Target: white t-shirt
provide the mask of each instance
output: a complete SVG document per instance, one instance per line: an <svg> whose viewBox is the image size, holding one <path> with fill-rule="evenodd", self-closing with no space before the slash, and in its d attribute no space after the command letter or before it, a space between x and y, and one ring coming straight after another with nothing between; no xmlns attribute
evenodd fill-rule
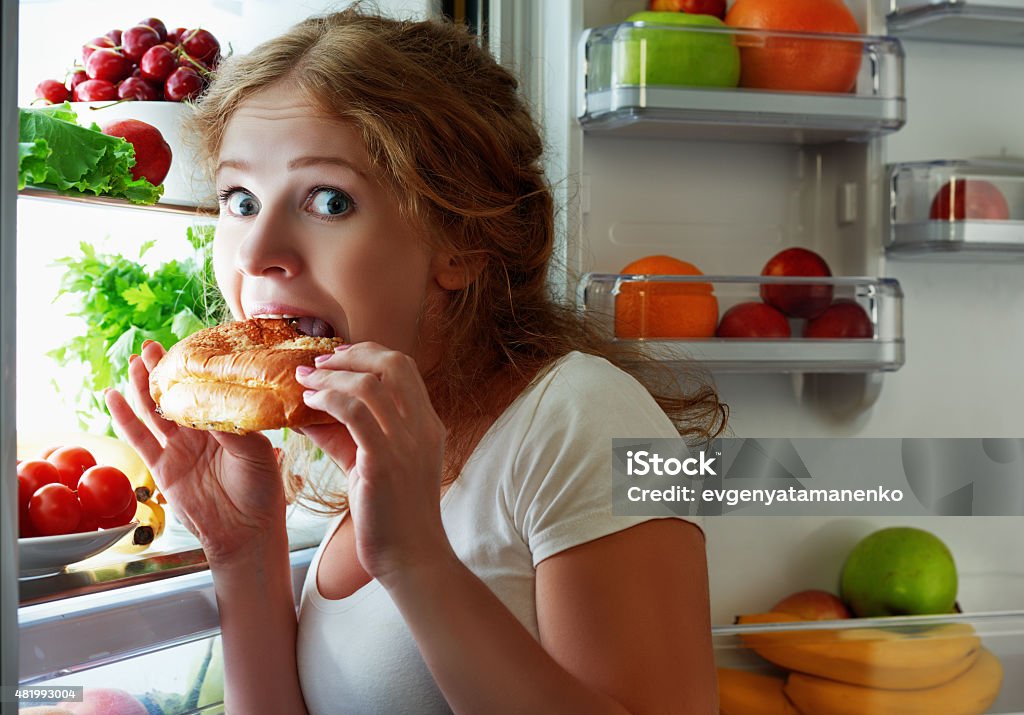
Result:
<svg viewBox="0 0 1024 715"><path fill-rule="evenodd" d="M441 501L443 524L455 553L495 594L535 638L539 639L535 598L535 567L539 562L559 552L657 517L611 515L611 438L616 437L678 437L677 430L640 383L602 358L574 351L561 359L517 398L487 432ZM311 715L385 713L391 715L451 712L429 672L403 619L384 588L374 579L348 597L330 601L319 594L316 576L322 551L342 517L334 518L309 568L301 596L297 645L298 668L305 701Z"/></svg>

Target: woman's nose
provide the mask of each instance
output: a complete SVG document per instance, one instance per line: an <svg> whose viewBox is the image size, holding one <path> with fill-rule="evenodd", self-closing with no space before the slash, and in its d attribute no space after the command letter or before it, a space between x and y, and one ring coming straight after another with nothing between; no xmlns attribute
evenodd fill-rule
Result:
<svg viewBox="0 0 1024 715"><path fill-rule="evenodd" d="M250 276L270 277L268 276L293 277L301 270L301 258L294 242L290 238L290 234L282 224L269 214L261 214L239 245L236 254L236 265L240 271Z"/></svg>

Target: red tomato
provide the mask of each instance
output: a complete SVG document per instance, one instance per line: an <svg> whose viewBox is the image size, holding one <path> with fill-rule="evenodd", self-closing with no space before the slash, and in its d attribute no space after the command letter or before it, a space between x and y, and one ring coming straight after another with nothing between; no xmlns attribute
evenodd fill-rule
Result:
<svg viewBox="0 0 1024 715"><path fill-rule="evenodd" d="M92 454L83 447L75 446L67 446L57 449L46 459L56 466L60 474L60 482L72 490L77 488L78 480L87 469L96 465L96 461Z"/></svg>
<svg viewBox="0 0 1024 715"><path fill-rule="evenodd" d="M36 458L39 459L48 459L52 454L64 445L54 445L41 450Z"/></svg>
<svg viewBox="0 0 1024 715"><path fill-rule="evenodd" d="M99 520L98 518L82 509L80 521L75 533L85 533L95 531L99 529Z"/></svg>
<svg viewBox="0 0 1024 715"><path fill-rule="evenodd" d="M28 515L35 530L41 535L54 535L72 533L77 529L81 518L81 509L76 495L71 489L62 484L47 484L35 492L29 502Z"/></svg>
<svg viewBox="0 0 1024 715"><path fill-rule="evenodd" d="M60 483L60 474L56 467L47 461L39 459L34 459L21 462L17 467L17 473L19 484L19 505L27 506L29 500L36 490L49 483Z"/></svg>
<svg viewBox="0 0 1024 715"><path fill-rule="evenodd" d="M124 473L112 466L93 466L84 472L77 484L78 497L84 510L100 519L115 517L135 502L135 494L130 481Z"/></svg>
<svg viewBox="0 0 1024 715"><path fill-rule="evenodd" d="M134 499L124 510L113 517L109 518L104 518L98 519L98 526L105 529L125 525L132 521L135 517L137 509L137 503Z"/></svg>

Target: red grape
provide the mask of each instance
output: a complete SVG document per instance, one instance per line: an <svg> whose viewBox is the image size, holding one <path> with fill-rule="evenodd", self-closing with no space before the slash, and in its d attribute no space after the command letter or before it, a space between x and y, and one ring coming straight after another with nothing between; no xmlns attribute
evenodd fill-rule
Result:
<svg viewBox="0 0 1024 715"><path fill-rule="evenodd" d="M89 57L95 49L106 48L112 48L117 45L108 37L104 36L98 36L91 40L82 47L82 57L83 63L87 62Z"/></svg>
<svg viewBox="0 0 1024 715"><path fill-rule="evenodd" d="M160 43L160 38L158 32L153 28L147 25L136 25L125 31L122 36L122 41L124 54L134 62L138 62L146 51L150 48Z"/></svg>
<svg viewBox="0 0 1024 715"><path fill-rule="evenodd" d="M118 98L123 99L143 101L154 101L159 99L158 89L150 83L140 77L133 76L122 81L117 88L118 94Z"/></svg>
<svg viewBox="0 0 1024 715"><path fill-rule="evenodd" d="M94 79L89 79L78 84L72 92L73 101L80 102L117 100L117 89L114 84L106 80Z"/></svg>
<svg viewBox="0 0 1024 715"><path fill-rule="evenodd" d="M149 26L154 29L158 33L161 43L167 39L167 29L164 23L158 18L151 17L142 20L137 24Z"/></svg>
<svg viewBox="0 0 1024 715"><path fill-rule="evenodd" d="M69 72L68 77L68 86L72 92L73 92L78 85L89 79L85 69L81 67L76 67Z"/></svg>
<svg viewBox="0 0 1024 715"><path fill-rule="evenodd" d="M188 54L200 60L205 61L213 59L220 51L220 44L213 34L204 29L187 30L181 39L181 45Z"/></svg>
<svg viewBox="0 0 1024 715"><path fill-rule="evenodd" d="M69 91L65 85L57 80L47 79L39 83L35 89L35 96L48 101L53 104L59 104L69 99L70 95Z"/></svg>
<svg viewBox="0 0 1024 715"><path fill-rule="evenodd" d="M129 76L134 68L133 62L122 52L116 49L98 49L91 53L86 63L86 71L90 79L97 79L115 83Z"/></svg>
<svg viewBox="0 0 1024 715"><path fill-rule="evenodd" d="M164 84L164 97L170 101L182 101L193 98L203 89L203 80L197 71L189 67L179 67L170 74Z"/></svg>
<svg viewBox="0 0 1024 715"><path fill-rule="evenodd" d="M163 45L158 45L148 49L140 60L139 66L143 78L153 81L163 82L178 65L178 61L172 52Z"/></svg>
<svg viewBox="0 0 1024 715"><path fill-rule="evenodd" d="M183 35L189 31L183 27L179 27L167 33L167 40L175 45L180 43Z"/></svg>

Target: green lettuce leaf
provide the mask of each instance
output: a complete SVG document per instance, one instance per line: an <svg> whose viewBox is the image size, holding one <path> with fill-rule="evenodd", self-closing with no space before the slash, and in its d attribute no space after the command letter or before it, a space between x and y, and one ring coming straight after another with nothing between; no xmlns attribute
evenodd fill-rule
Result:
<svg viewBox="0 0 1024 715"><path fill-rule="evenodd" d="M19 109L19 189L27 185L52 189L65 194L84 193L122 198L141 204L155 204L163 194L163 186L155 186L145 179L133 180L131 169L135 163L134 147L124 139L103 134L94 123L91 128L80 127L75 121L76 116L67 103L38 108Z"/></svg>

